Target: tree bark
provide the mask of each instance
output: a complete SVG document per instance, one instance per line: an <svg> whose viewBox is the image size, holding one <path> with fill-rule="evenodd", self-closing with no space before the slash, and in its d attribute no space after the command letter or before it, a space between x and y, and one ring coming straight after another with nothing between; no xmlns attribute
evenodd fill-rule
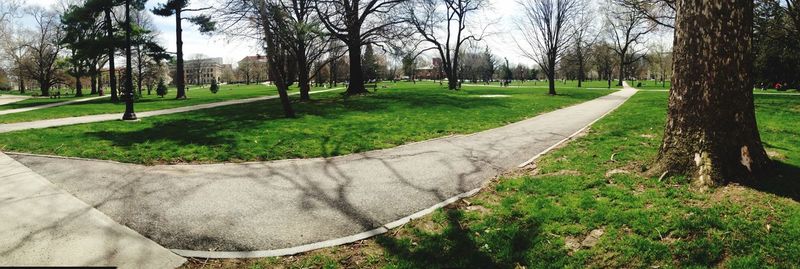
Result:
<svg viewBox="0 0 800 269"><path fill-rule="evenodd" d="M298 56L297 66L298 68L298 81L300 92L300 99L305 101L310 100L310 86L309 69L306 63L306 56Z"/></svg>
<svg viewBox="0 0 800 269"><path fill-rule="evenodd" d="M626 67L625 60L625 53L624 51L620 57L619 75L619 79L617 85L617 86L621 86L623 85L623 81L625 77L625 65Z"/></svg>
<svg viewBox="0 0 800 269"><path fill-rule="evenodd" d="M176 73L175 82L177 90L175 91L177 92L176 99L185 99L187 98L185 90L185 76L183 56L182 42L181 9L179 8L175 10L176 26Z"/></svg>
<svg viewBox="0 0 800 269"><path fill-rule="evenodd" d="M730 181L749 180L770 170L771 164L761 142L756 122L752 89L752 56L751 47L753 19L753 2L748 0L725 1L721 0L678 0L674 47L674 69L673 84L670 92L668 116L660 152L652 172L658 173L665 172L690 176L694 185L704 187L717 186Z"/></svg>
<svg viewBox="0 0 800 269"><path fill-rule="evenodd" d="M113 32L113 27L111 17L111 10L109 9L104 10L105 16L105 20L107 35L107 37L110 43L108 50L109 74L109 83L111 98L111 102L118 102L119 98L117 94L117 86L116 73L114 61L115 51Z"/></svg>
<svg viewBox="0 0 800 269"><path fill-rule="evenodd" d="M125 56L126 60L125 75L125 98L126 108L122 120L136 120L137 118L134 111L134 92L133 81L131 41L132 29L132 25L130 19L130 10L131 0L125 0Z"/></svg>
<svg viewBox="0 0 800 269"><path fill-rule="evenodd" d="M553 54L550 58L549 56L548 63L548 67L547 74L549 87L548 88L548 94L551 95L555 95L557 94L555 88L555 79L556 57L554 51Z"/></svg>
<svg viewBox="0 0 800 269"><path fill-rule="evenodd" d="M81 80L81 74L76 74L75 83L76 90L75 91L75 96L78 97L83 96L82 89L83 88Z"/></svg>
<svg viewBox="0 0 800 269"><path fill-rule="evenodd" d="M361 60L361 46L360 42L357 44L352 44L348 45L349 50L350 70L350 79L347 91L345 92L349 95L354 95L366 93L366 90L364 86L364 81Z"/></svg>
<svg viewBox="0 0 800 269"><path fill-rule="evenodd" d="M97 71L95 65L93 65L90 70L90 76L91 92L90 94L92 95L97 94Z"/></svg>

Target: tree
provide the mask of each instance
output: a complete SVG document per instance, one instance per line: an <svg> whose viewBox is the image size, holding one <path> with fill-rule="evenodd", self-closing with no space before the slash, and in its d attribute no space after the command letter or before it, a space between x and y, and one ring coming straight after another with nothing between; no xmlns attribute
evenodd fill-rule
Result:
<svg viewBox="0 0 800 269"><path fill-rule="evenodd" d="M571 34L576 18L585 5L581 0L524 0L520 2L525 15L523 21L519 23L524 43L527 48L520 47L524 56L534 61L546 75L549 83L549 95L555 95L555 79L556 67L572 38Z"/></svg>
<svg viewBox="0 0 800 269"><path fill-rule="evenodd" d="M160 79L157 86L156 90L156 94L163 98L167 93L168 89L166 85L165 84L163 79Z"/></svg>
<svg viewBox="0 0 800 269"><path fill-rule="evenodd" d="M131 9L140 10L144 9L144 2L147 0L125 0L124 5L124 17L125 42L124 47L126 63L125 72L125 86L126 94L124 99L126 104L122 119L125 120L136 120L137 118L134 111L134 101L135 97L134 94L132 62L133 57L132 53L133 41L133 24L131 18Z"/></svg>
<svg viewBox="0 0 800 269"><path fill-rule="evenodd" d="M484 0L414 0L408 3L408 21L416 30L420 38L432 46L426 50L435 50L442 61L442 66L448 79L448 89L452 90L457 89L459 76L459 56L465 43L471 40L478 41L483 38L484 33L474 34L470 32L468 22L472 21L472 15L489 4Z"/></svg>
<svg viewBox="0 0 800 269"><path fill-rule="evenodd" d="M610 89L613 78L613 72L615 64L614 53L611 45L604 41L593 46L594 56L594 65L598 72L599 77L607 81L608 88Z"/></svg>
<svg viewBox="0 0 800 269"><path fill-rule="evenodd" d="M188 8L189 4L189 0L169 0L165 3L163 3L151 10L155 15L167 17L175 15L176 43L176 67L175 84L177 88L177 92L176 99L186 99L186 95L184 77L185 77L183 55L182 26L182 21L185 19L198 26L200 31L205 33L213 31L215 28L214 22L206 15L201 15L183 18L183 13L207 10L208 8Z"/></svg>
<svg viewBox="0 0 800 269"><path fill-rule="evenodd" d="M662 82L662 87L666 87L666 81L668 77L672 75L672 53L667 49L666 45L661 42L657 42L652 44L649 49L650 53L647 58L655 72L659 76L658 79Z"/></svg>
<svg viewBox="0 0 800 269"><path fill-rule="evenodd" d="M605 13L610 37L613 42L613 49L619 59L619 77L618 86L622 86L622 83L626 77L626 68L629 65L638 61L645 56L642 45L644 36L654 30L656 24L651 23L643 14L635 10L620 8L617 9L607 9Z"/></svg>
<svg viewBox="0 0 800 269"><path fill-rule="evenodd" d="M367 44L363 57L361 61L363 66L363 76L365 80L371 81L375 80L379 77L378 72L379 67L378 60L375 54L371 44Z"/></svg>
<svg viewBox="0 0 800 269"><path fill-rule="evenodd" d="M483 53L484 64L482 65L483 69L483 78L484 82L491 82L497 69L497 64L498 66L497 60L491 52L487 46Z"/></svg>
<svg viewBox="0 0 800 269"><path fill-rule="evenodd" d="M577 24L574 29L572 50L577 69L577 77L578 83L577 87L581 87L586 75L586 68L589 51L588 50L596 42L598 34L597 36L594 32L596 30L592 27L595 23L594 17L595 17L594 11L589 9L588 5L584 5L586 6L578 12L581 12L577 19Z"/></svg>
<svg viewBox="0 0 800 269"><path fill-rule="evenodd" d="M333 37L341 41L348 49L349 57L350 81L346 94L351 95L366 93L361 60L362 56L362 46L369 44L383 42L398 36L399 30L394 28L404 21L398 16L390 16L391 12L406 0L326 0L317 2L316 9L321 21Z"/></svg>
<svg viewBox="0 0 800 269"><path fill-rule="evenodd" d="M505 58L505 63L502 68L503 68L502 73L503 71L503 80L506 82L511 82L509 81L513 80L513 72L507 58Z"/></svg>
<svg viewBox="0 0 800 269"><path fill-rule="evenodd" d="M210 88L209 88L212 93L215 94L219 91L219 86L216 80L217 79L213 79L211 83Z"/></svg>
<svg viewBox="0 0 800 269"><path fill-rule="evenodd" d="M615 4L627 10L631 10L640 14L652 22L664 27L671 29L674 28L675 12L676 7L675 6L676 0L614 0Z"/></svg>
<svg viewBox="0 0 800 269"><path fill-rule="evenodd" d="M135 64L137 70L136 75L137 94L141 97L145 77L148 73L146 68L158 68L157 63L163 60L168 60L172 58L166 51L166 49L159 45L156 40L158 34L154 29L150 16L145 11L139 11L134 14L135 26L134 24L132 45L135 52L134 56ZM156 81L156 78L151 78L150 81Z"/></svg>
<svg viewBox="0 0 800 269"><path fill-rule="evenodd" d="M674 60L674 74L672 88L670 92L668 115L662 145L652 172L666 172L672 175L691 175L693 184L699 186L716 186L730 181L751 179L770 170L771 164L761 142L755 117L752 85L752 53L751 48L753 20L753 1L747 0L726 1L718 0L679 0L676 5L678 14L675 21ZM714 38L708 38L713 32Z"/></svg>
<svg viewBox="0 0 800 269"><path fill-rule="evenodd" d="M248 85L249 85L251 81L251 77L254 70L252 61L248 60L244 60L239 62L237 67L236 72L238 75L240 80L244 80L247 86Z"/></svg>
<svg viewBox="0 0 800 269"><path fill-rule="evenodd" d="M20 44L30 57L27 62L22 59L18 60L21 64L20 66L24 73L38 82L42 96L49 96L49 91L51 86L59 81L57 66L57 62L60 53L63 47L61 41L64 33L60 25L60 16L51 11L46 10L40 7L30 7L26 10L35 23L35 32L31 39L27 42Z"/></svg>
<svg viewBox="0 0 800 269"><path fill-rule="evenodd" d="M280 100L286 117L291 118L295 116L288 94L288 89L296 78L297 66L292 57L291 42L292 29L290 16L282 6L279 0L227 0L224 4L224 8L217 10L216 22L220 24L220 30L229 35L240 36L257 36L266 53L267 67L270 78L274 83L278 91ZM242 20L249 24L241 24Z"/></svg>
<svg viewBox="0 0 800 269"><path fill-rule="evenodd" d="M296 62L298 71L297 73L301 100L310 100L310 83L311 79L319 70L312 70L313 65L325 54L330 43L330 39L320 21L318 16L313 12L316 1L310 0L293 0L280 2L290 21L290 34L285 35L290 38L291 48ZM316 68L323 68L320 64Z"/></svg>
<svg viewBox="0 0 800 269"><path fill-rule="evenodd" d="M58 41L71 51L71 56L68 60L72 68L70 73L75 79L75 96L83 96L81 79L85 72L85 68L88 64L88 55L84 55L88 50L84 41L86 38L92 38L91 33L91 29L94 24L93 18L88 15L85 9L71 4L61 16L61 26L65 34L63 38Z"/></svg>
<svg viewBox="0 0 800 269"><path fill-rule="evenodd" d="M407 76L412 82L416 83L416 75L417 63L416 54L412 52L408 53L405 53L402 57L401 61L402 65L403 75Z"/></svg>
<svg viewBox="0 0 800 269"><path fill-rule="evenodd" d="M118 102L119 98L117 94L118 89L115 64L116 48L120 47L123 42L116 33L117 29L112 18L113 9L122 4L119 0L87 0L83 6L88 10L91 17L103 16L103 20L102 25L105 30L105 37L94 42L99 47L105 49L107 54L106 58L108 62L109 82L111 97L112 102Z"/></svg>

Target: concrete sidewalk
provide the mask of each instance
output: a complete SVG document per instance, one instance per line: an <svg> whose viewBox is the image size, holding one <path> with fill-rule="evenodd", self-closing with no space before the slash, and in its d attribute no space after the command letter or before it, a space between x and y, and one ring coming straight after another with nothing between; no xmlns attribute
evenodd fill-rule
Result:
<svg viewBox="0 0 800 269"><path fill-rule="evenodd" d="M356 240L382 232L412 215L479 188L486 180L516 167L575 133L625 102L637 90L627 87L622 90L599 98L502 127L469 135L454 136L409 144L393 148L337 157L260 162L195 165L170 165L148 166L102 161L22 155L11 156L116 220L161 244L183 255L207 257L245 257L283 255Z"/></svg>
<svg viewBox="0 0 800 269"><path fill-rule="evenodd" d="M115 222L107 216L54 185L31 170L0 152L0 266L116 266L120 268L174 268L184 263L185 259L162 247L132 230Z"/></svg>
<svg viewBox="0 0 800 269"><path fill-rule="evenodd" d="M17 102L30 98L29 96L13 95L0 95L0 105L3 105Z"/></svg>
<svg viewBox="0 0 800 269"><path fill-rule="evenodd" d="M43 105L29 107L13 109L4 110L0 110L0 115L3 115L19 113L31 111L48 108L78 103L89 101L102 98L108 98L108 96L95 96L91 97L73 100L61 102L57 102Z"/></svg>
<svg viewBox="0 0 800 269"><path fill-rule="evenodd" d="M113 113L109 114L103 114L64 118L4 124L0 124L0 133L10 132L31 129L36 129L72 125L105 121L120 120L122 117L122 113ZM141 118L179 113L231 105L249 103L278 98L277 94L270 96L265 96L203 104L166 109L142 112L136 112L137 118ZM309 92L312 94L333 91L343 89L341 88L335 88L323 90ZM296 92L289 95L296 95L300 93Z"/></svg>

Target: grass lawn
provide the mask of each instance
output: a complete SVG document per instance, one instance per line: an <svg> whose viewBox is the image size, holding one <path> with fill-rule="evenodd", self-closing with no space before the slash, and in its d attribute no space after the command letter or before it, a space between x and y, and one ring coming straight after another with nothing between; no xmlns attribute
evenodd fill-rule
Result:
<svg viewBox="0 0 800 269"><path fill-rule="evenodd" d="M63 96L60 98L38 97L33 97L23 100L16 102L3 105L0 105L0 110L5 110L14 109L25 108L56 103L60 102L64 102L86 98L93 97L97 95L91 95L87 94L81 97L69 96Z"/></svg>
<svg viewBox="0 0 800 269"><path fill-rule="evenodd" d="M663 181L642 176L640 172L657 153L663 129L667 96L666 92L639 92L619 109L590 128L586 135L546 155L536 163L536 167L512 173L494 181L477 195L409 223L384 235L352 244L324 249L289 257L234 260L192 260L183 267L218 266L224 268L351 268L465 268L543 268L621 267L628 268L701 268L712 267L735 268L797 268L800 264L800 183L800 98L792 96L756 96L757 115L762 138L778 168L775 176L753 183L734 184L702 192L688 188L684 178L668 178Z"/></svg>
<svg viewBox="0 0 800 269"><path fill-rule="evenodd" d="M235 85L220 85L220 90L215 94L211 93L208 87L202 88L194 87L190 86L187 92L188 98L184 100L178 100L174 99L176 92L175 88L170 88L167 95L163 98L156 95L147 95L143 92L143 97L137 100L135 104L135 111L139 112L163 109L245 98L273 95L278 95L276 90L273 86L257 85L253 84L249 85L233 84ZM0 116L0 124L69 117L110 113L123 113L125 109L125 102L112 103L105 98L104 98L62 106Z"/></svg>
<svg viewBox="0 0 800 269"><path fill-rule="evenodd" d="M300 118L285 119L278 100L273 100L146 118L136 122L113 121L0 134L0 149L5 150L114 160L143 164L166 163L272 160L278 159L331 156L391 147L406 143L454 134L470 133L500 126L569 105L592 99L610 93L606 90L560 89L558 96L546 96L546 89L468 87L460 91L449 91L433 83L397 83L372 94L344 99L338 91L312 95L313 102L293 104ZM485 98L480 95L508 95L508 97Z"/></svg>

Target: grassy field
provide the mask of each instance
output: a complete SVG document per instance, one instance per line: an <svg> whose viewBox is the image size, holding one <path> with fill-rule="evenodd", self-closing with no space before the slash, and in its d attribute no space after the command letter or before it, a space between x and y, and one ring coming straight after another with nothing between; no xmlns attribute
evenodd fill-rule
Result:
<svg viewBox="0 0 800 269"><path fill-rule="evenodd" d="M347 245L324 249L289 257L235 260L192 260L183 267L220 266L212 268L479 268L620 268L765 268L797 268L800 264L800 183L800 98L792 96L756 96L757 114L761 134L769 153L777 164L777 175L751 183L734 184L702 192L688 188L684 178L668 178L662 181L640 175L657 153L663 129L667 94L663 92L639 92L618 110L597 123L582 137L538 160L536 166L500 177L478 194L375 238Z"/></svg>
<svg viewBox="0 0 800 269"><path fill-rule="evenodd" d="M187 94L188 98L183 100L177 100L174 98L176 89L171 88L166 96L162 98L154 94L149 96L145 94L135 102L135 111L139 112L163 109L245 98L273 95L278 95L274 87L254 84L248 85L236 85L221 85L219 92L215 94L211 93L208 88L189 87ZM0 116L0 123L10 123L59 118L89 115L111 113L120 113L124 112L125 106L124 102L113 103L104 98L62 106Z"/></svg>
<svg viewBox="0 0 800 269"><path fill-rule="evenodd" d="M630 86L638 89L645 90L669 90L671 86L671 81L666 81L663 85L661 81L647 80L635 80L633 81L627 81ZM638 83L642 83L642 86L637 87Z"/></svg>
<svg viewBox="0 0 800 269"><path fill-rule="evenodd" d="M269 160L341 155L369 150L393 147L401 144L454 134L470 133L500 126L569 105L592 99L612 92L605 90L560 89L560 95L547 97L545 89L468 87L460 91L449 91L434 84L417 84L397 83L370 95L345 98L338 92L322 93L311 97L315 101L293 104L300 118L284 119L278 100L274 100L147 118L137 122L114 121L0 134L0 150L116 160L144 164L167 163ZM484 98L480 95L507 95L507 97Z"/></svg>
<svg viewBox="0 0 800 269"><path fill-rule="evenodd" d="M34 98L30 98L16 102L3 105L0 105L0 110L5 110L14 109L25 108L56 103L60 102L64 102L86 98L93 97L97 95L89 95L87 94L81 97L69 96L63 96L60 98L38 97Z"/></svg>

